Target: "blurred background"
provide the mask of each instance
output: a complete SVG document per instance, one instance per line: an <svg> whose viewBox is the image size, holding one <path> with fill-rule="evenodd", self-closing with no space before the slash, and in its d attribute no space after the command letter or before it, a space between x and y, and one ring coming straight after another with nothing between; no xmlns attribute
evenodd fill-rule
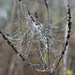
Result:
<svg viewBox="0 0 75 75"><path fill-rule="evenodd" d="M25 61L24 63L21 58L19 58L13 50L7 43L3 38L1 34L0 35L0 75L38 75L37 73L26 64L25 65ZM56 72L52 75L75 75L75 0L70 0L71 3L70 7L71 5L72 19L72 28L71 37L69 43L68 54L67 51L61 62L60 63L60 64L56 70ZM50 23L53 23L58 21L64 17L65 16L67 16L67 6L66 8L68 1L66 0L48 0L49 8L50 16L49 14L50 19ZM39 17L39 21L42 23L47 22L48 19L47 10L43 0L23 0L24 4L25 2L28 8L31 12L34 17L35 12L37 12ZM10 21L11 17L11 15L13 12L13 10L12 10L14 6L14 0L0 0L0 29L5 29L5 28ZM51 75L48 73L39 73L42 75L42 74L45 75ZM65 23L60 23L63 24ZM66 60L66 64L65 62Z"/></svg>

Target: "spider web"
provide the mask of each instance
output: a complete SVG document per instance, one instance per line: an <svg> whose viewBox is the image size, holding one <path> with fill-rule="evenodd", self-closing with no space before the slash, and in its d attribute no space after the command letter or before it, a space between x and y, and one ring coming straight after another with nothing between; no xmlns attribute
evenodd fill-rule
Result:
<svg viewBox="0 0 75 75"><path fill-rule="evenodd" d="M66 20L66 16L59 20L59 21L52 24L48 23L42 23L38 20L37 19L37 18L32 15L31 14L26 5L21 1L19 2L18 0L14 0L14 6L12 12L11 20L9 24L7 24L6 28L3 30L2 31L4 34L13 45L19 53L21 53L24 58L25 58L26 62L30 64L35 70L43 72L48 72L48 71L52 72L54 68L55 68L58 61L62 54L61 54L64 49L65 43L65 30L66 22L62 25L61 21L62 22L64 22Z"/></svg>

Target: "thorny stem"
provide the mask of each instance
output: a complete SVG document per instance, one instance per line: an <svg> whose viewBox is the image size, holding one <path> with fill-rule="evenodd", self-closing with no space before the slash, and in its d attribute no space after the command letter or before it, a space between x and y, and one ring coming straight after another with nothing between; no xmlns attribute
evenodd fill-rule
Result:
<svg viewBox="0 0 75 75"><path fill-rule="evenodd" d="M17 50L13 45L8 39L2 31L0 29L0 35L1 33L3 37L12 48L15 52L17 54L21 57L23 61L26 61L22 54L19 52ZM35 71L37 72L35 73L38 73L38 75L41 75L35 70L35 68L31 66L30 65L28 62L28 66L30 67Z"/></svg>
<svg viewBox="0 0 75 75"><path fill-rule="evenodd" d="M60 57L58 62L55 68L53 69L55 70L58 66L61 60L62 59L67 47L68 47L70 37L71 29L72 22L71 21L71 15L70 4L67 5L68 9L68 13L67 11L68 17L68 33L66 38L68 39L66 40L64 50L63 49L62 53L61 57ZM53 71L53 72L54 72L55 71Z"/></svg>

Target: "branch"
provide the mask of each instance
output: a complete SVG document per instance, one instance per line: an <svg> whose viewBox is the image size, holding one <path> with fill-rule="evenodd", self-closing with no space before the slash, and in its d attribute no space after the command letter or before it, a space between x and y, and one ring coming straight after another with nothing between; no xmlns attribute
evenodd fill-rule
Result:
<svg viewBox="0 0 75 75"><path fill-rule="evenodd" d="M66 38L67 40L66 39L64 50L63 49L62 53L61 57L60 57L58 62L55 68L53 69L55 70L58 66L61 60L62 59L65 52L68 46L70 37L71 29L72 22L71 21L71 15L70 4L67 5L68 9L68 13L67 11L68 17L68 33ZM55 71L53 71L53 72L54 72Z"/></svg>
<svg viewBox="0 0 75 75"><path fill-rule="evenodd" d="M0 29L0 35L1 33L3 37L12 48L15 52L15 53L19 55L19 57L21 57L23 61L26 61L22 54L19 52L17 50L13 45L4 34ZM34 70L37 72L35 73L38 73L38 75L41 75L36 71L34 67L33 68L29 62L27 62L29 67L30 67Z"/></svg>

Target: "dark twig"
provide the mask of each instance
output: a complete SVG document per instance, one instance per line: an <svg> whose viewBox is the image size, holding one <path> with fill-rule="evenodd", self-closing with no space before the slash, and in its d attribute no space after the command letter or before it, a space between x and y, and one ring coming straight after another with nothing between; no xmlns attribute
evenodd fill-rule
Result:
<svg viewBox="0 0 75 75"><path fill-rule="evenodd" d="M60 57L58 62L54 70L57 68L61 60L62 59L67 47L68 46L70 37L71 29L72 22L71 21L71 15L70 4L68 4L67 8L68 6L68 13L67 11L68 17L68 33L66 39L67 39L65 44L64 51L63 49L62 53L61 57Z"/></svg>
<svg viewBox="0 0 75 75"><path fill-rule="evenodd" d="M46 6L48 9L48 5L47 0L44 0Z"/></svg>
<svg viewBox="0 0 75 75"><path fill-rule="evenodd" d="M17 54L21 57L24 62L25 60L25 59L21 53L17 51L17 50L9 40L1 30L0 31L0 35L1 33L3 37L12 48L15 52ZM29 68L30 67L35 71L39 74L37 75L40 75L35 69L34 67L31 67L29 63L28 64Z"/></svg>

